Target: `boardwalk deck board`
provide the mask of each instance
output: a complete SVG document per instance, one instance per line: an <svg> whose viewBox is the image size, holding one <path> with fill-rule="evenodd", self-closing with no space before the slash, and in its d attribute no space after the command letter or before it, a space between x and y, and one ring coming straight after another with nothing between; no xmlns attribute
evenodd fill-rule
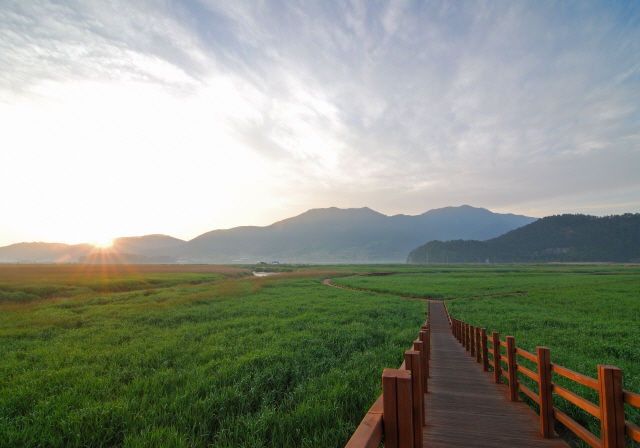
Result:
<svg viewBox="0 0 640 448"><path fill-rule="evenodd" d="M482 371L482 365L463 348L452 335L442 303L437 301L431 301L431 363L429 383L429 392L425 397L426 424L423 429L423 438L425 447L567 447L567 443L560 439L544 439L540 434L540 418L526 403L509 401L509 389L505 385L493 383L493 373Z"/></svg>

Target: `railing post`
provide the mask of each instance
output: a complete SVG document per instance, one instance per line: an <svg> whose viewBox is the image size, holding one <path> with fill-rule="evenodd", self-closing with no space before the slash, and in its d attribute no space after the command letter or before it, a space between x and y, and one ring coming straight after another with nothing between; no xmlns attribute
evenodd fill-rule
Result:
<svg viewBox="0 0 640 448"><path fill-rule="evenodd" d="M424 342L421 340L417 340L419 341L414 341L413 348L414 350L419 351L420 355L420 359L419 360L421 368L420 367L420 372L421 390L425 393L429 392L427 386L428 384L426 372L426 365L425 361L426 351Z"/></svg>
<svg viewBox="0 0 640 448"><path fill-rule="evenodd" d="M425 363L426 367L426 376L430 378L430 366L431 352L430 331L430 327L429 327L426 332L426 337L425 341L426 349Z"/></svg>
<svg viewBox="0 0 640 448"><path fill-rule="evenodd" d="M428 382L427 380L429 376L429 352L428 333L425 329L419 333L419 339L423 344L423 351L424 355L421 360L423 369L423 379L424 377L423 385L423 389L426 393L428 390Z"/></svg>
<svg viewBox="0 0 640 448"><path fill-rule="evenodd" d="M398 371L397 384L397 402L398 408L397 412L398 424L398 448L413 448L414 444L413 417L413 397L411 373L406 370L402 371Z"/></svg>
<svg viewBox="0 0 640 448"><path fill-rule="evenodd" d="M422 448L423 446L422 432L423 420L423 399L424 397L422 392L420 351L412 350L405 351L405 365L407 369L411 371L412 387L412 402L413 406L412 411L413 425L414 437L413 435L414 443L413 448Z"/></svg>
<svg viewBox="0 0 640 448"><path fill-rule="evenodd" d="M470 344L469 342L470 347L469 352L470 350L470 356L474 357L476 352L475 347L475 326L471 325L469 328L470 332Z"/></svg>
<svg viewBox="0 0 640 448"><path fill-rule="evenodd" d="M383 384L383 418L384 424L385 446L391 448L413 448L414 440L413 422L412 383L412 379L411 372L406 370L385 369L382 376Z"/></svg>
<svg viewBox="0 0 640 448"><path fill-rule="evenodd" d="M477 325L475 328L475 332L476 350L475 349L476 355L476 362L480 364L481 358L481 349L480 329Z"/></svg>
<svg viewBox="0 0 640 448"><path fill-rule="evenodd" d="M481 328L482 353L483 371L489 371L488 352L487 337L486 328Z"/></svg>
<svg viewBox="0 0 640 448"><path fill-rule="evenodd" d="M470 328L469 324L465 323L465 347L466 351L470 351Z"/></svg>
<svg viewBox="0 0 640 448"><path fill-rule="evenodd" d="M430 325L431 306L431 301L426 301L428 302L427 309L427 318L425 323L427 326Z"/></svg>
<svg viewBox="0 0 640 448"><path fill-rule="evenodd" d="M396 369L384 369L382 377L383 401L383 420L384 426L385 446L391 448L398 448L398 429L397 406L397 392Z"/></svg>
<svg viewBox="0 0 640 448"><path fill-rule="evenodd" d="M506 340L507 344L508 371L509 377L509 383L510 401L518 401L518 383L517 370L516 353L515 338L512 336L507 336Z"/></svg>
<svg viewBox="0 0 640 448"><path fill-rule="evenodd" d="M538 390L540 401L540 413L541 433L542 437L550 439L554 437L553 405L550 355L549 348L545 347L537 347L537 352L538 386Z"/></svg>
<svg viewBox="0 0 640 448"><path fill-rule="evenodd" d="M600 391L599 392L602 448L625 448L625 421L622 382L622 373L620 369L614 366L602 365L598 365L598 379Z"/></svg>
<svg viewBox="0 0 640 448"><path fill-rule="evenodd" d="M501 361L501 355L499 333L497 332L492 332L493 357L494 363L494 382L498 384L501 383L502 370Z"/></svg>
<svg viewBox="0 0 640 448"><path fill-rule="evenodd" d="M424 332L424 336L420 338L420 339L424 341L428 356L428 360L431 356L430 355L430 326L426 325L428 326L423 326L421 333ZM429 344L426 343L429 342Z"/></svg>

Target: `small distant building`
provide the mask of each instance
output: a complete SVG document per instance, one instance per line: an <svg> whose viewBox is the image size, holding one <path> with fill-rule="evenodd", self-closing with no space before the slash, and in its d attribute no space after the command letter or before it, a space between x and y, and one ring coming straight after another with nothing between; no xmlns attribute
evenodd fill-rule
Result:
<svg viewBox="0 0 640 448"><path fill-rule="evenodd" d="M271 264L274 265L278 265L279 263L279 261L272 261Z"/></svg>

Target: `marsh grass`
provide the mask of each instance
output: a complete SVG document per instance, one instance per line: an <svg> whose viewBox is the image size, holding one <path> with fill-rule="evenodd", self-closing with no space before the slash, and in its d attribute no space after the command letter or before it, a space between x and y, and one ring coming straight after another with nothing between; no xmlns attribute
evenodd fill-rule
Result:
<svg viewBox="0 0 640 448"><path fill-rule="evenodd" d="M354 288L423 298L442 299L483 296L496 294L519 293L523 294L533 291L569 288L577 286L630 282L640 278L640 271L637 267L605 266L590 266L577 268L573 266L537 266L531 267L490 267L483 270L482 266L471 268L465 266L427 269L421 272L405 273L401 272L387 276L353 276L336 279L333 283Z"/></svg>
<svg viewBox="0 0 640 448"><path fill-rule="evenodd" d="M210 265L193 266L173 265L117 265L74 264L68 265L0 265L0 303L17 303L82 295L83 294L121 292L172 286L182 284L197 284L232 277L251 275L250 271L234 267Z"/></svg>
<svg viewBox="0 0 640 448"><path fill-rule="evenodd" d="M180 446L265 447L343 446L379 393L382 368L401 364L403 354L423 322L426 305L394 297L339 290L321 285L322 276L317 271L260 278L236 278L115 292L86 292L65 298L0 304L0 446Z"/></svg>

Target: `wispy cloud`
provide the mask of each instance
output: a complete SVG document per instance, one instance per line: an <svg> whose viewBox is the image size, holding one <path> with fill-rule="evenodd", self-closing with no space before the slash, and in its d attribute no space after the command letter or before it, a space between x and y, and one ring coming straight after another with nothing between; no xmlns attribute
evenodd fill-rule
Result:
<svg viewBox="0 0 640 448"><path fill-rule="evenodd" d="M169 85L190 84L206 73L209 62L199 47L196 36L176 19L177 13L174 9L156 2L145 4L141 2L52 2L35 0L30 2L10 1L5 4L0 20L1 25L0 40L3 56L0 60L0 86L23 93L34 85L46 80L59 81L91 80L116 82L129 80L162 82Z"/></svg>

